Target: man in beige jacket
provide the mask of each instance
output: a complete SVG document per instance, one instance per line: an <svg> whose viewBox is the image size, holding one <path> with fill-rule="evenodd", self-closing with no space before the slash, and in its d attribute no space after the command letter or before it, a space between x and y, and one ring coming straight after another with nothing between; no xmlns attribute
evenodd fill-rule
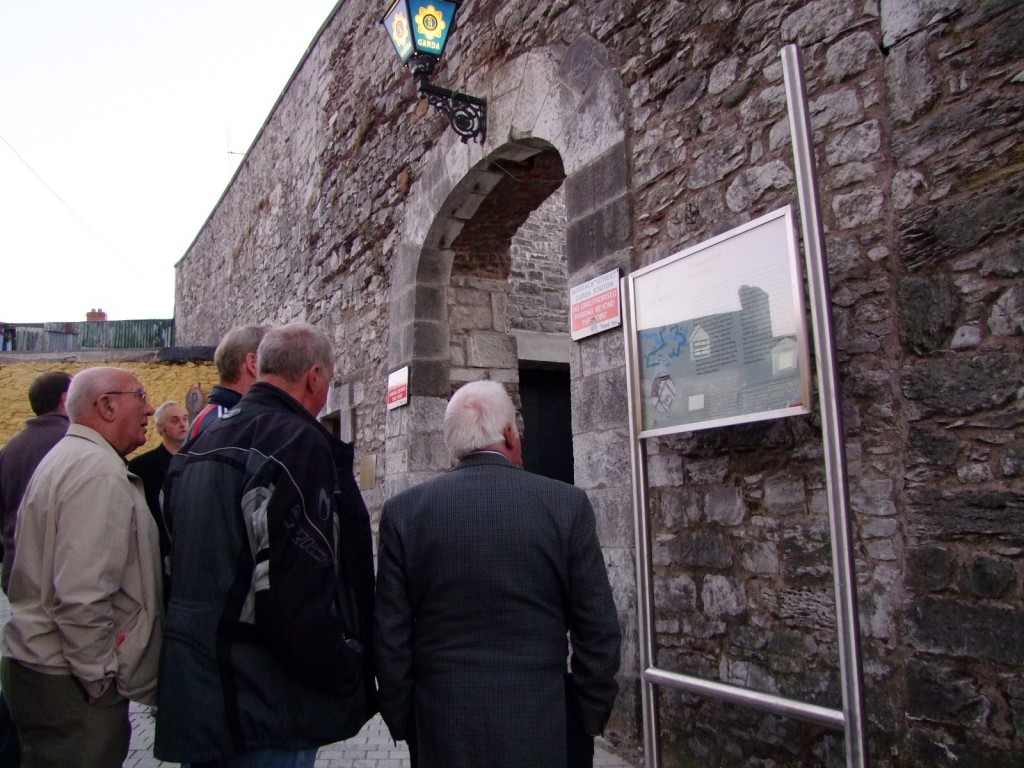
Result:
<svg viewBox="0 0 1024 768"><path fill-rule="evenodd" d="M40 463L24 495L17 522L15 559L8 594L13 612L3 638L2 686L21 738L24 765L99 768L122 766L130 744L129 699L151 704L155 697L162 617L158 535L138 478L128 472L123 457L145 442L148 419L154 412L137 377L123 369L103 367L83 370L73 378L67 397L69 432Z"/></svg>

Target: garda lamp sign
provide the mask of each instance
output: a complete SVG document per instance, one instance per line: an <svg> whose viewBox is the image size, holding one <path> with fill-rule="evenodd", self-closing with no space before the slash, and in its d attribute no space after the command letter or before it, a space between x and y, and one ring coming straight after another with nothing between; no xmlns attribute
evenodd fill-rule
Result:
<svg viewBox="0 0 1024 768"><path fill-rule="evenodd" d="M407 63L412 56L423 54L439 59L443 54L449 35L454 29L458 3L445 0L396 0L381 20L386 29L399 57L403 63Z"/></svg>

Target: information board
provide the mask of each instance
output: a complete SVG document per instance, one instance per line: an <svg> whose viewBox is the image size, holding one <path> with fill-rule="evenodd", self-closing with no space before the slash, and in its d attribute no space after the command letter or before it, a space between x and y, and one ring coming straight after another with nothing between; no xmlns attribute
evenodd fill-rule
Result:
<svg viewBox="0 0 1024 768"><path fill-rule="evenodd" d="M787 207L632 273L629 277L638 366L640 398L640 436L646 437L808 413L810 409L810 377L802 282L791 207Z"/></svg>

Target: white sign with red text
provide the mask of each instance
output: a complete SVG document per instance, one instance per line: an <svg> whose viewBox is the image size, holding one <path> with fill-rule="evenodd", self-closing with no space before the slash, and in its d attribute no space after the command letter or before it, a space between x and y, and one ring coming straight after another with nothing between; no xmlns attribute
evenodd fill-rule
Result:
<svg viewBox="0 0 1024 768"><path fill-rule="evenodd" d="M616 269L570 289L570 319L572 340L577 340L621 325L620 280L619 271Z"/></svg>
<svg viewBox="0 0 1024 768"><path fill-rule="evenodd" d="M389 374L388 378L387 401L387 409L389 410L408 404L408 391L409 369L407 366Z"/></svg>

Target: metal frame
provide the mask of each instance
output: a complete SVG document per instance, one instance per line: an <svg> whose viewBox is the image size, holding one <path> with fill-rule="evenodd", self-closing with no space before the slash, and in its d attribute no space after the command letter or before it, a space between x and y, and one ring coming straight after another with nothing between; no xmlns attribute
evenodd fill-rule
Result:
<svg viewBox="0 0 1024 768"><path fill-rule="evenodd" d="M853 768L864 768L868 764L859 627L856 592L845 443L831 311L832 307L809 114L799 46L790 44L781 53L789 114L809 287L817 366L832 550L842 694L845 721L847 765Z"/></svg>
<svg viewBox="0 0 1024 768"><path fill-rule="evenodd" d="M803 277L800 266L799 249L794 227L792 207L787 205L708 240L631 273L628 277L634 297L648 295L657 288L644 288L648 283L654 286L673 277L666 276L658 277L659 272L669 272L692 257L719 258L724 257L730 261L724 272L728 273L728 266L735 267L739 276L741 261L743 269L743 278L736 281L760 287L750 276L755 264L763 272L782 263L789 275L788 288L789 310L794 318L793 334L798 351L798 376L802 398L801 405L749 411L660 427L644 427L644 402L640 404L641 429L640 437L645 438L804 414L811 412L810 358L807 343L808 335L803 298ZM771 231L776 226L783 230L786 242L785 258L774 258L767 266L765 253L757 253L765 244L752 245L747 237L752 233ZM708 285L697 278L683 290L698 293ZM685 296L674 296L675 303L685 303ZM677 275L673 283L678 287L681 281ZM785 300L780 296L775 296L780 304Z"/></svg>
<svg viewBox="0 0 1024 768"><path fill-rule="evenodd" d="M653 686L664 686L805 721L844 732L847 768L868 768L860 645L844 437L836 375L837 365L831 319L831 302L806 99L798 46L785 46L782 55L800 205L814 338L831 536L842 698L842 711L655 668L653 581L648 494L646 439L640 437L640 386L634 300L627 277L620 281L625 305L623 329L625 334L635 529L639 646L645 763L648 768L662 768L657 698Z"/></svg>

